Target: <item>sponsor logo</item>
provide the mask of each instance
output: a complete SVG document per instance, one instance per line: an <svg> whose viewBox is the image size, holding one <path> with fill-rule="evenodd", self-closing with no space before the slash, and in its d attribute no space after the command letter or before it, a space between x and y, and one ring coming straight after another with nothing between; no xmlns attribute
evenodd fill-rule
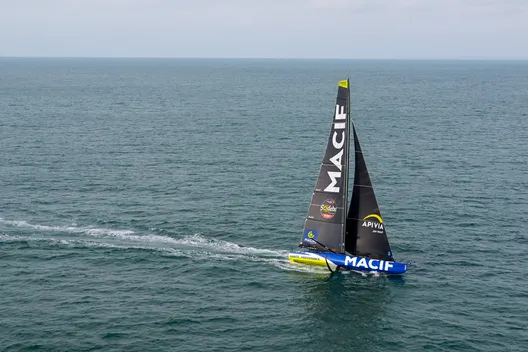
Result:
<svg viewBox="0 0 528 352"><path fill-rule="evenodd" d="M318 231L313 229L306 229L304 233L303 240L304 242L311 243L315 244L317 242L313 241L316 240L318 235Z"/></svg>
<svg viewBox="0 0 528 352"><path fill-rule="evenodd" d="M372 259L362 257L346 256L345 261L345 266L353 267L358 269L361 268L373 270L386 271L393 267L394 262L386 261L382 260Z"/></svg>
<svg viewBox="0 0 528 352"><path fill-rule="evenodd" d="M379 233L383 233L384 229L383 221L381 217L379 215L375 214L369 214L363 218L363 222L361 226L373 229L373 232Z"/></svg>
<svg viewBox="0 0 528 352"><path fill-rule="evenodd" d="M376 219L379 223L383 223L383 221L381 217L379 215L375 214L370 214L366 216L362 219L365 220L369 218L373 218Z"/></svg>
<svg viewBox="0 0 528 352"><path fill-rule="evenodd" d="M323 218L327 219L331 219L334 217L337 210L334 199L327 199L321 204L320 208L320 212Z"/></svg>
<svg viewBox="0 0 528 352"><path fill-rule="evenodd" d="M340 187L337 186L337 179L342 177L342 159L344 152L343 148L345 144L346 138L345 130L346 128L346 120L347 116L345 112L345 107L338 104L336 104L335 114L334 119L334 132L332 135L332 146L338 151L334 156L330 158L330 161L337 167L339 171L327 171L329 177L331 182L324 190L325 192L338 193L340 192Z"/></svg>

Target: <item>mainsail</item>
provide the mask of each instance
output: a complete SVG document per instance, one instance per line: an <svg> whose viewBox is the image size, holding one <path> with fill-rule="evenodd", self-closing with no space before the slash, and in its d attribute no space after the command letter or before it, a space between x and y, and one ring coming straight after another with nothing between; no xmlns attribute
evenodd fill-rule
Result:
<svg viewBox="0 0 528 352"><path fill-rule="evenodd" d="M353 133L355 152L355 169L354 182L351 201L347 220L345 244L346 242L346 251L355 255L368 257L378 259L394 261L386 233L385 226L381 216L379 208L359 142L356 131L355 126L353 126Z"/></svg>
<svg viewBox="0 0 528 352"><path fill-rule="evenodd" d="M331 131L318 178L315 187L306 219L302 238L300 246L320 250L326 250L319 244L322 244L336 253L343 253L344 251L347 198L348 198L348 176L350 120L349 115L349 80L339 81L338 92Z"/></svg>

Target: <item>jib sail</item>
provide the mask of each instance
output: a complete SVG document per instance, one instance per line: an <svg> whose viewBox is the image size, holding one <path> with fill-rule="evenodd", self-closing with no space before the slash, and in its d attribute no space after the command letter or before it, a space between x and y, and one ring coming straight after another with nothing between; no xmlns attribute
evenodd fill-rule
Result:
<svg viewBox="0 0 528 352"><path fill-rule="evenodd" d="M353 191L348 214L345 240L346 246L346 251L355 255L386 260L394 261L386 233L385 226L382 218L359 142L356 131L355 126L353 126L353 132L355 155L355 167Z"/></svg>

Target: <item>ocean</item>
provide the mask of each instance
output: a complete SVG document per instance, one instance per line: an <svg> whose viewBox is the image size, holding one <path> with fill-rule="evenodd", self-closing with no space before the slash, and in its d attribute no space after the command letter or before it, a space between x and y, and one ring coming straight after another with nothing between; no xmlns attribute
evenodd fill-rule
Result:
<svg viewBox="0 0 528 352"><path fill-rule="evenodd" d="M453 351L528 351L528 61L263 60L229 59L92 59L0 58L0 351ZM326 270L288 263L287 255L299 242L333 116L338 81L351 77L351 110L396 260L412 264L402 277L352 273L329 275Z"/></svg>

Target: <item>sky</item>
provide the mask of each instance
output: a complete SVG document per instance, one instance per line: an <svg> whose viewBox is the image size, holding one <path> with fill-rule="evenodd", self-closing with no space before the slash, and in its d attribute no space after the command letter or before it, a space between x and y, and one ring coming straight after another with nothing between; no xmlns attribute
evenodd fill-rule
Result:
<svg viewBox="0 0 528 352"><path fill-rule="evenodd" d="M199 58L346 58L369 59L528 59L528 0L186 0L0 0L0 56L59 57L176 57Z"/></svg>

